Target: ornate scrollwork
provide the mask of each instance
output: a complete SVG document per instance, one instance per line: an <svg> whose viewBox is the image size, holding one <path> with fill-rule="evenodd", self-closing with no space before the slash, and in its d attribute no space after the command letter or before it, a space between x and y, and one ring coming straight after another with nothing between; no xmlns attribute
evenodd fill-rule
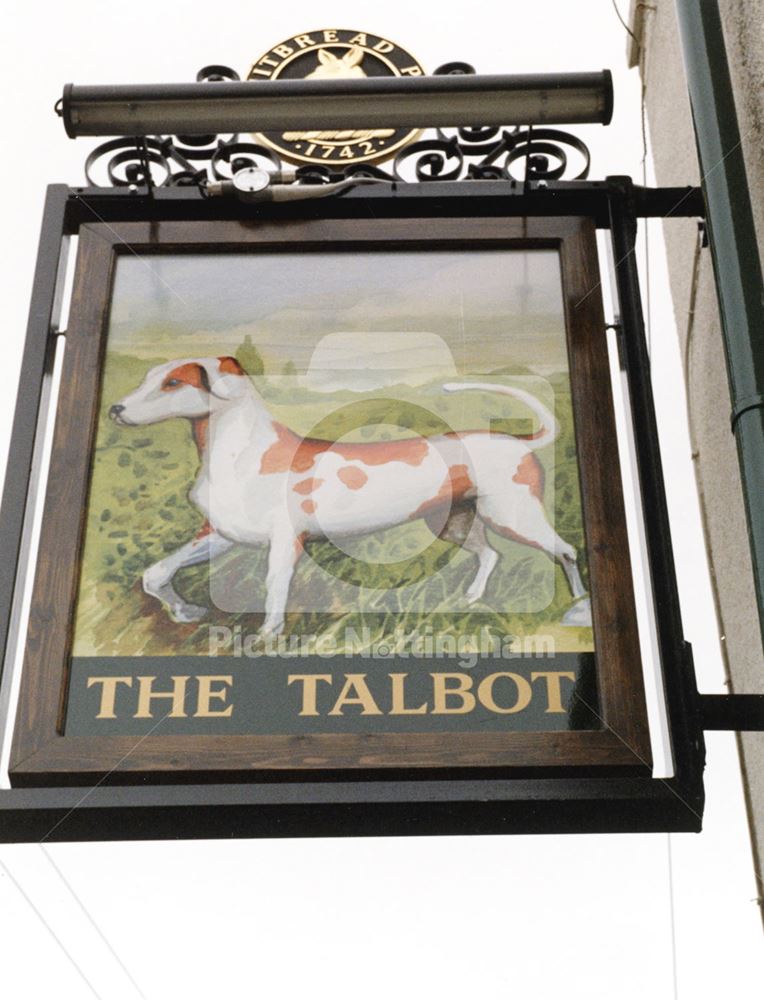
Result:
<svg viewBox="0 0 764 1000"><path fill-rule="evenodd" d="M341 169L310 165L290 170L295 183L325 184L357 177L373 177L388 181L423 183L462 180L505 180L541 182L587 178L590 165L590 150L574 135L558 129L532 126L505 128L475 126L436 131L400 150L388 170L362 163ZM89 186L166 187L192 185L204 188L208 182L226 180L242 169L257 166L281 174L285 166L273 150L235 134L231 135L128 137L111 140L96 147L88 156L84 168ZM200 70L196 79L214 86L215 82L240 79L230 67L211 65ZM437 68L435 75L462 75L476 72L467 63L453 62Z"/></svg>

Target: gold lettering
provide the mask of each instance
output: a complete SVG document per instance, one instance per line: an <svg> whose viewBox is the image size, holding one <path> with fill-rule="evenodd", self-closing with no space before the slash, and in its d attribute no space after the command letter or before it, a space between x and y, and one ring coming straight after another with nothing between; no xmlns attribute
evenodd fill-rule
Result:
<svg viewBox="0 0 764 1000"><path fill-rule="evenodd" d="M390 676L392 684L392 705L389 715L405 715L426 714L428 707L427 702L421 705L417 708L407 708L405 705L405 680L409 675L406 673L391 673Z"/></svg>
<svg viewBox="0 0 764 1000"><path fill-rule="evenodd" d="M139 684L138 709L132 718L152 718L151 703L153 699L172 699L172 708L168 714L169 718L182 718L186 717L184 706L186 687L189 676L172 676L173 688L171 692L153 692L152 687L153 683L157 678L153 676L137 676Z"/></svg>
<svg viewBox="0 0 764 1000"><path fill-rule="evenodd" d="M499 672L486 676L478 686L478 697L481 703L491 711L501 714L510 714L522 711L528 706L532 697L532 688L526 679L517 674L509 672ZM515 684L517 688L517 697L515 703L512 707L501 707L495 701L493 695L493 686L496 680L501 677L510 678Z"/></svg>
<svg viewBox="0 0 764 1000"><path fill-rule="evenodd" d="M272 75L266 70L258 69L253 67L250 73L250 76L255 75L260 75L268 78Z"/></svg>
<svg viewBox="0 0 764 1000"><path fill-rule="evenodd" d="M89 677L87 684L88 689L95 684L102 684L101 699L99 711L96 718L100 719L105 718L116 718L115 711L115 701L117 685L123 683L130 687L132 686L133 678L129 676L117 676L113 677Z"/></svg>
<svg viewBox="0 0 764 1000"><path fill-rule="evenodd" d="M382 713L373 698L365 680L366 674L346 674L345 684L334 706L328 714L333 715L343 715L342 708L346 705L362 705L361 715L381 715Z"/></svg>
<svg viewBox="0 0 764 1000"><path fill-rule="evenodd" d="M432 673L433 682L434 704L432 714L467 714L475 709L475 697L470 690L472 686L472 678L466 674L458 673ZM461 703L458 707L448 707L447 702L449 698L459 698ZM450 678L458 683L453 687L446 684Z"/></svg>
<svg viewBox="0 0 764 1000"><path fill-rule="evenodd" d="M390 42L386 40L382 39L377 43L373 46L373 50L382 54L385 54L390 52L394 49L394 45Z"/></svg>
<svg viewBox="0 0 764 1000"><path fill-rule="evenodd" d="M304 674L306 675L288 675L287 685L291 685L295 681L302 682L303 688L302 706L299 715L304 716L316 716L320 714L317 709L317 687L319 680L332 684L332 675Z"/></svg>
<svg viewBox="0 0 764 1000"><path fill-rule="evenodd" d="M267 65L271 66L275 68L279 66L279 63L274 61L270 59L267 56L262 58L258 61L258 65L263 64L263 63Z"/></svg>
<svg viewBox="0 0 764 1000"><path fill-rule="evenodd" d="M293 54L293 49L289 46L285 44L281 44L276 46L272 51L278 55L281 56L282 60Z"/></svg>
<svg viewBox="0 0 764 1000"><path fill-rule="evenodd" d="M401 69L401 74L404 75L418 76L423 75L423 70L418 66L415 65Z"/></svg>
<svg viewBox="0 0 764 1000"><path fill-rule="evenodd" d="M233 710L233 704L228 705L225 709L212 709L209 703L213 700L226 701L228 694L227 687L233 684L233 675L199 675L197 679L198 685L197 709L194 717L231 717ZM213 682L223 682L224 688L212 689Z"/></svg>
<svg viewBox="0 0 764 1000"><path fill-rule="evenodd" d="M304 48L315 45L316 43L308 34L302 34L304 35L295 36L293 40L300 48Z"/></svg>
<svg viewBox="0 0 764 1000"><path fill-rule="evenodd" d="M366 33L360 33L355 36L349 40L349 44L357 44L364 47L368 45L367 41L367 37Z"/></svg>
<svg viewBox="0 0 764 1000"><path fill-rule="evenodd" d="M564 713L565 710L562 704L561 691L561 681L563 677L575 682L575 675L573 672L551 671L539 672L531 672L531 681L535 681L538 678L546 678L547 700L548 706L544 713Z"/></svg>

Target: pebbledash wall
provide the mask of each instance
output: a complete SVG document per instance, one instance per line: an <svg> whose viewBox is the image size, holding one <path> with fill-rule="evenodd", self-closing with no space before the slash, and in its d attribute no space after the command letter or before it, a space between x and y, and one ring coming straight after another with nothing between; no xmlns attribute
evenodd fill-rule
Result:
<svg viewBox="0 0 764 1000"><path fill-rule="evenodd" d="M763 693L762 651L735 441L730 429L729 393L709 249L700 249L697 227L692 220L670 220L664 224L671 288L687 383L689 420L694 462L719 620L720 637L730 691L737 693ZM629 40L629 62L641 71L657 183L663 185L698 184L700 179L679 38L674 0L632 0L630 24L636 38ZM719 0L760 254L764 261L764 6L764 0ZM764 864L764 733L742 734L739 743L757 873L761 878Z"/></svg>

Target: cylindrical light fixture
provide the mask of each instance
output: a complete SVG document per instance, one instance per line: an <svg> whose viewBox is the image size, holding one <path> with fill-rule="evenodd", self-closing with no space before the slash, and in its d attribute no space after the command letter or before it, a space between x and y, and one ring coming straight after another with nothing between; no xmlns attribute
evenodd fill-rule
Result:
<svg viewBox="0 0 764 1000"><path fill-rule="evenodd" d="M67 85L58 107L69 137L198 134L340 128L486 126L536 124L610 123L613 104L612 78L609 70L590 73L508 75L457 75L414 77L374 77L362 79L220 82L144 85L94 86Z"/></svg>

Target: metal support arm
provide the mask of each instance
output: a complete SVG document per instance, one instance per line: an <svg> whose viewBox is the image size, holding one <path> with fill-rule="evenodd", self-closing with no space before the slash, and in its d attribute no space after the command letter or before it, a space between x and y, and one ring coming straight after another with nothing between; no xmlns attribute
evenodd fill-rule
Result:
<svg viewBox="0 0 764 1000"><path fill-rule="evenodd" d="M742 694L720 695L700 694L699 698L702 715L703 730L719 730L745 732L764 731L764 694Z"/></svg>

